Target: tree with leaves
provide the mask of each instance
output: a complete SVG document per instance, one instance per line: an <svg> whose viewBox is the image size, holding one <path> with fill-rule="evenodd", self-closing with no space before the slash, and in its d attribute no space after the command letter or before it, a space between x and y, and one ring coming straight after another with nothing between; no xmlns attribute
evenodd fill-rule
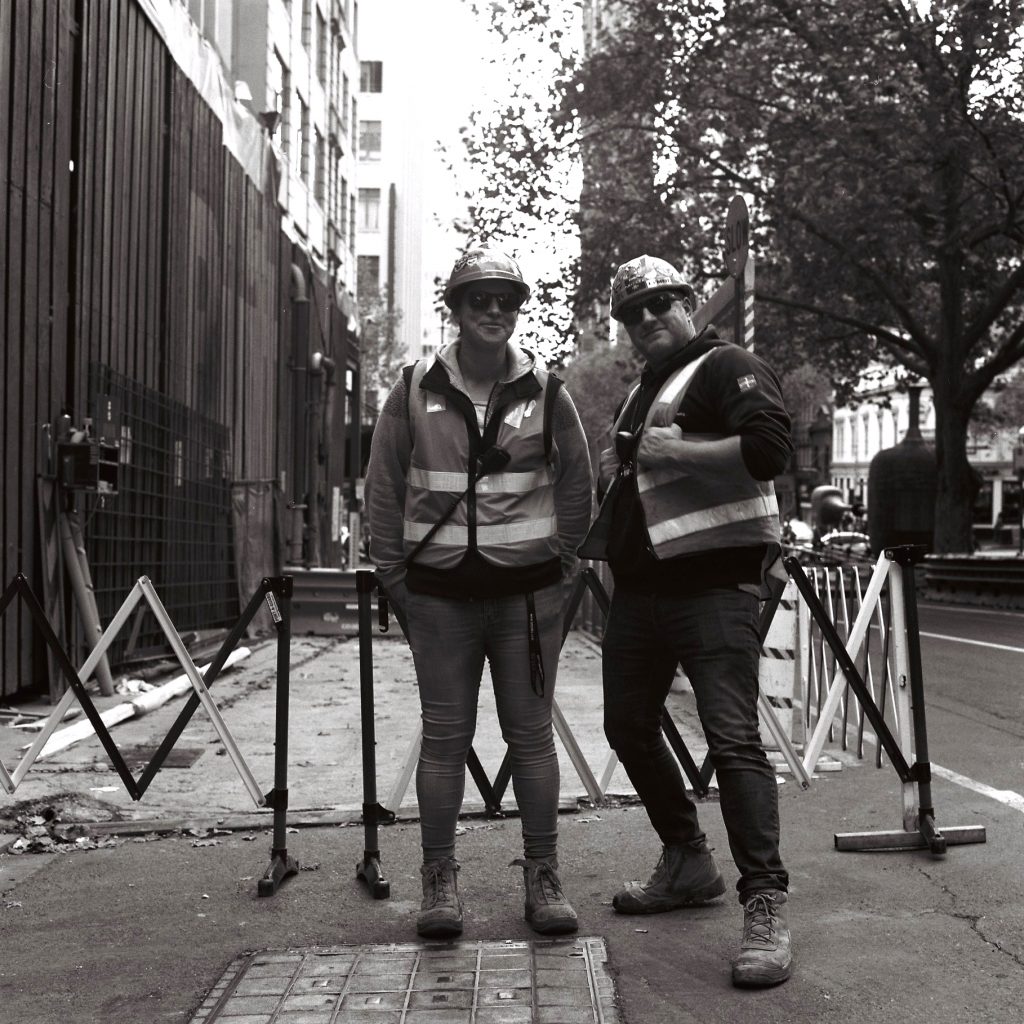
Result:
<svg viewBox="0 0 1024 1024"><path fill-rule="evenodd" d="M367 280L359 290L358 306L361 329L359 340L363 418L374 420L384 397L396 382L408 357L407 347L401 342L398 329L402 318L401 311L392 307L387 289L374 288Z"/></svg>
<svg viewBox="0 0 1024 1024"><path fill-rule="evenodd" d="M743 192L752 208L752 249L757 259L757 347L783 371L808 360L828 369L843 402L865 366L880 361L930 383L935 400L938 483L935 547L938 552L969 551L975 476L967 461L968 424L982 394L1024 357L1024 72L1022 66L1024 0L722 0L608 0L603 7L606 29L591 52L557 82L557 102L550 109L548 150L562 158L570 148L584 164L585 186L576 217L581 237L581 256L574 291L577 313L604 297L615 265L644 251L673 260L707 291L725 274L721 256L724 215L731 194ZM536 145L500 170L502 201L529 204L544 177L545 146ZM506 0L503 23L512 41L517 19L559 18L564 3Z"/></svg>

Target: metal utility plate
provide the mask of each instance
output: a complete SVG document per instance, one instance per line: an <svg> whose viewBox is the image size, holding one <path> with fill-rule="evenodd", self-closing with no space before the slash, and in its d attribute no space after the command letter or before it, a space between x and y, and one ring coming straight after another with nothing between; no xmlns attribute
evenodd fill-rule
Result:
<svg viewBox="0 0 1024 1024"><path fill-rule="evenodd" d="M242 956L230 965L191 1020L191 1024L490 1024L622 1024L613 982L606 968L607 956L604 940L596 936L556 940L357 945L270 950Z"/></svg>

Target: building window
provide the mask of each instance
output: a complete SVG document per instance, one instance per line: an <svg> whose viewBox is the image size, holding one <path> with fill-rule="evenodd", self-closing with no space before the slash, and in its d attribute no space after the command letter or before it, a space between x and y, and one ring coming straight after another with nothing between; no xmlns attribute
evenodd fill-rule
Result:
<svg viewBox="0 0 1024 1024"><path fill-rule="evenodd" d="M301 179L308 184L310 180L310 148L311 144L309 114L309 107L298 93L295 93L299 112L296 142L296 151L299 158L299 166Z"/></svg>
<svg viewBox="0 0 1024 1024"><path fill-rule="evenodd" d="M371 161L379 161L381 157L381 121L359 121L359 130L358 155L360 160Z"/></svg>
<svg viewBox="0 0 1024 1024"><path fill-rule="evenodd" d="M326 206L327 166L325 140L318 130L314 127L313 131L315 160L314 173L314 196L321 206Z"/></svg>
<svg viewBox="0 0 1024 1024"><path fill-rule="evenodd" d="M359 255L358 260L358 267L357 288L360 295L366 297L377 296L380 290L380 257L375 255Z"/></svg>
<svg viewBox="0 0 1024 1024"><path fill-rule="evenodd" d="M355 136L358 122L357 117L357 100L355 95L353 93L351 104L351 112L350 129L351 127L350 143L353 149L355 148Z"/></svg>
<svg viewBox="0 0 1024 1024"><path fill-rule="evenodd" d="M268 64L266 102L266 110L276 110L280 116L277 132L282 140L286 155L290 150L290 119L290 73L281 56L276 49L272 49Z"/></svg>
<svg viewBox="0 0 1024 1024"><path fill-rule="evenodd" d="M990 478L983 481L975 498L973 510L973 524L989 526L993 524L993 482Z"/></svg>
<svg viewBox="0 0 1024 1024"><path fill-rule="evenodd" d="M364 232L380 232L380 219L381 189L359 188L358 193L359 212L358 229Z"/></svg>
<svg viewBox="0 0 1024 1024"><path fill-rule="evenodd" d="M327 22L318 9L316 15L317 74L322 85L326 86L328 82L329 52Z"/></svg>
<svg viewBox="0 0 1024 1024"><path fill-rule="evenodd" d="M350 96L348 75L342 73L341 79L342 89L341 109L342 125L342 132L346 137L349 133L349 96Z"/></svg>
<svg viewBox="0 0 1024 1024"><path fill-rule="evenodd" d="M301 38L302 45L308 54L311 54L312 40L312 8L313 0L303 0L302 9Z"/></svg>
<svg viewBox="0 0 1024 1024"><path fill-rule="evenodd" d="M356 246L356 199L355 195L350 195L349 216L349 224L350 228L349 237L349 244L350 252L355 256Z"/></svg>
<svg viewBox="0 0 1024 1024"><path fill-rule="evenodd" d="M368 93L382 93L382 61L361 61L360 66L360 91Z"/></svg>

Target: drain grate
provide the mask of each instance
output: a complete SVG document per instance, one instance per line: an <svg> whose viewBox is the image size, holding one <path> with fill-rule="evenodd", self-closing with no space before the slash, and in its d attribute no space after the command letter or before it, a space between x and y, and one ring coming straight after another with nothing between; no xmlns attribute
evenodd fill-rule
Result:
<svg viewBox="0 0 1024 1024"><path fill-rule="evenodd" d="M565 940L505 941L415 944L353 945L265 951L240 957L230 965L193 1018L191 1024L464 1024L622 1024L612 980L606 968L607 955L603 938L588 937Z"/></svg>

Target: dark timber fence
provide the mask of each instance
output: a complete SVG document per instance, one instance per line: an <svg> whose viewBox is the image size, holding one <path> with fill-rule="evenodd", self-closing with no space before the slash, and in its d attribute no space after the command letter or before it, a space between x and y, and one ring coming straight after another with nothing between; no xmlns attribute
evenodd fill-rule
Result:
<svg viewBox="0 0 1024 1024"><path fill-rule="evenodd" d="M0 5L0 322L3 328L3 511L0 580L22 571L39 593L49 557L40 553L47 528L37 489L49 449L42 430L66 415L77 428L111 400L121 441L121 488L115 497L78 499L102 618L119 605L138 574L149 574L160 588L172 617L181 627L214 626L238 618L240 587L232 537L232 482L263 483L272 489L280 478L293 412L282 334L288 331L288 272L293 258L274 195L261 191L224 147L220 122L170 57L159 35L133 0L4 0ZM46 690L46 656L25 613L11 611L0 631L1 699L22 690ZM248 575L272 573L272 516L262 516L263 564L248 568Z"/></svg>

